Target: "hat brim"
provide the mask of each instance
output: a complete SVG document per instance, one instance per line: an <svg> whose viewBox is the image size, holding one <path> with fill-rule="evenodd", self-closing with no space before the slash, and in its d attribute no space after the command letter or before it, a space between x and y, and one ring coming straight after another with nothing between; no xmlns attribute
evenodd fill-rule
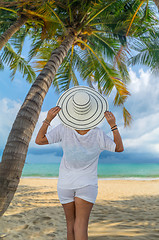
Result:
<svg viewBox="0 0 159 240"><path fill-rule="evenodd" d="M108 109L108 103L106 99L98 92L96 91L92 88L85 86L75 86L65 91L60 97L57 102L57 107L58 105L61 109L58 114L58 116L62 122L62 123L71 128L79 130L85 130L94 128L101 123L104 119L104 112L109 110ZM82 115L78 115L74 110L72 106L72 102L71 100L74 94L78 92L81 91L85 91L90 95L93 108L86 114Z"/></svg>

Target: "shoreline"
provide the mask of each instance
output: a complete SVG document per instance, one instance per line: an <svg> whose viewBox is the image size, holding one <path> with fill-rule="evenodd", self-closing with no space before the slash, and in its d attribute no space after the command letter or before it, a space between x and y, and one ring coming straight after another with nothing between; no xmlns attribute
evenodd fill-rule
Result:
<svg viewBox="0 0 159 240"><path fill-rule="evenodd" d="M109 181L115 181L119 180L119 181L123 180L126 181L124 180L133 181L155 181L159 180L159 177L154 178L152 177L122 177L120 178L98 178L99 182L100 180ZM26 179L24 178L29 179L54 179L58 180L58 177L50 177L34 176L24 176L20 178L22 179Z"/></svg>

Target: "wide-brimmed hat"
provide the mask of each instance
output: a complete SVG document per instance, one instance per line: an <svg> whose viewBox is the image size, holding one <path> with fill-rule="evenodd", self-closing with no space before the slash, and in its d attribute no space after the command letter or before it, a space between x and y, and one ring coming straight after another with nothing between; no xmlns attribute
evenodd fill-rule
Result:
<svg viewBox="0 0 159 240"><path fill-rule="evenodd" d="M57 102L57 107L58 105L61 109L58 114L59 117L62 122L62 123L71 128L79 130L85 130L94 128L100 123L104 120L104 112L109 110L108 109L108 103L106 99L98 92L96 91L92 88L85 86L75 86L65 91L60 97Z"/></svg>

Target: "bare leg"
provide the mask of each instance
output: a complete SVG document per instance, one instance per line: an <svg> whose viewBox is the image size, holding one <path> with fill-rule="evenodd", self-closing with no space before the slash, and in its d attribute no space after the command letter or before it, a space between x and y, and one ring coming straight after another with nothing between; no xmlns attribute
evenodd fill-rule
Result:
<svg viewBox="0 0 159 240"><path fill-rule="evenodd" d="M74 230L75 216L75 202L69 202L71 203L63 204L61 205L63 206L66 218L67 226L67 240L75 240Z"/></svg>
<svg viewBox="0 0 159 240"><path fill-rule="evenodd" d="M80 198L76 197L75 198L75 203L76 215L75 222L74 226L75 240L88 240L88 226L89 218L93 205L93 203L91 203Z"/></svg>

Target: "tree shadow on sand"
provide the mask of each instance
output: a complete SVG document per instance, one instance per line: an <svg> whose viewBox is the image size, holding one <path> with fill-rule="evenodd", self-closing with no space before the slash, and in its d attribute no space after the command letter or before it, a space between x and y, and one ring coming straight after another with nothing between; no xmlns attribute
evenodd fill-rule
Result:
<svg viewBox="0 0 159 240"><path fill-rule="evenodd" d="M45 240L66 240L66 223L63 209L57 197L57 191L49 191L42 187L43 193L41 193L41 187L19 186L14 198L6 213L0 218L0 239L9 240L20 239L26 240L30 239ZM159 220L158 216L159 210L159 196L135 196L125 200L108 201L104 200L98 201L94 206L91 213L89 224L89 240L155 240L159 239Z"/></svg>
<svg viewBox="0 0 159 240"><path fill-rule="evenodd" d="M105 200L101 201L101 204L96 204L92 212L90 221L89 228L90 235L89 240L114 240L118 239L125 240L155 240L159 239L159 220L158 216L159 208L159 196L134 196L127 200L107 201Z"/></svg>

